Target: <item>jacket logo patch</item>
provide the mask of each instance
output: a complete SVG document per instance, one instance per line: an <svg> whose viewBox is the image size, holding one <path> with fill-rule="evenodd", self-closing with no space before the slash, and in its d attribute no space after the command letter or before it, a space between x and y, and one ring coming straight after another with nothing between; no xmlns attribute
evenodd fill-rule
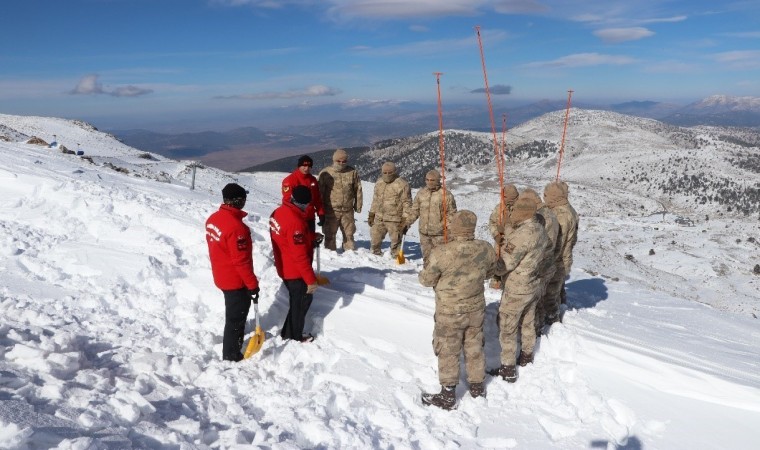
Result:
<svg viewBox="0 0 760 450"><path fill-rule="evenodd" d="M290 188L288 185L286 185L282 187L282 191L285 193L289 192Z"/></svg>
<svg viewBox="0 0 760 450"><path fill-rule="evenodd" d="M298 245L302 245L305 244L306 238L303 232L299 230L294 232L293 237L294 244Z"/></svg>
<svg viewBox="0 0 760 450"><path fill-rule="evenodd" d="M274 217L270 217L269 223L270 229L271 232L276 234L279 235L281 226L280 225L276 220Z"/></svg>
<svg viewBox="0 0 760 450"><path fill-rule="evenodd" d="M237 238L237 249L241 251L246 250L248 247L246 236L240 235Z"/></svg>
<svg viewBox="0 0 760 450"><path fill-rule="evenodd" d="M208 239L218 242L221 240L221 236L222 234L221 230L214 225L209 223L206 227L206 234Z"/></svg>
<svg viewBox="0 0 760 450"><path fill-rule="evenodd" d="M506 252L510 254L511 254L514 252L515 248L516 247L514 243L507 243L506 248Z"/></svg>

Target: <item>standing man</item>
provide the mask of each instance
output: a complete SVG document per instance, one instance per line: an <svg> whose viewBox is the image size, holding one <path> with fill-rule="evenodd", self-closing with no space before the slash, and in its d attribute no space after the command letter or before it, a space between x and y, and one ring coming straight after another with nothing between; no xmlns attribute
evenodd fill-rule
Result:
<svg viewBox="0 0 760 450"><path fill-rule="evenodd" d="M310 173L314 162L308 155L304 155L298 158L297 168L282 181L282 199L284 204L289 203L293 189L297 186L305 186L309 188L312 200L305 211L307 223L312 232L316 232L316 225L323 226L325 215L319 191L318 180ZM317 215L319 221L315 224L315 215Z"/></svg>
<svg viewBox="0 0 760 450"><path fill-rule="evenodd" d="M438 358L439 380L442 388L439 394L422 394L422 403L449 410L456 407L455 389L460 377L460 354L464 351L466 369L471 397L485 396L484 380L485 376L485 365L483 328L485 312L484 281L491 277L496 269L497 258L494 249L488 242L473 238L478 218L472 211L463 210L454 214L451 220L450 240L432 249L428 264L419 275L419 281L424 286L433 287L435 292L435 304L433 349Z"/></svg>
<svg viewBox="0 0 760 450"><path fill-rule="evenodd" d="M427 266L430 253L434 247L444 243L444 194L445 196L445 208L446 220L450 221L451 217L457 210L456 202L450 191L442 189L441 182L441 177L438 171L430 170L425 177L425 187L419 190L413 201L410 215L403 228L407 230L419 217L420 221L419 226L420 242L423 259L423 267Z"/></svg>
<svg viewBox="0 0 760 450"><path fill-rule="evenodd" d="M525 188L520 196L533 200L536 205L536 213L539 223L543 225L548 239L541 265L541 282L540 295L536 307L535 319L536 335L539 336L544 325L545 325L549 302L549 298L546 294L548 285L556 271L556 263L558 248L556 244L559 233L559 224L556 216L540 197L537 192L529 188Z"/></svg>
<svg viewBox="0 0 760 450"><path fill-rule="evenodd" d="M534 321L535 309L541 289L541 265L548 239L542 225L538 223L536 216L536 206L534 201L521 196L515 203L509 217L509 223L512 229L505 237L505 243L501 250L503 264L500 268L506 275L502 296L499 307L499 339L501 346L501 367L487 371L491 375L498 375L508 382L515 382L517 378L516 364L518 360L517 356L519 352L519 364L525 365L532 361L536 338ZM518 337L522 347L518 350Z"/></svg>
<svg viewBox="0 0 760 450"><path fill-rule="evenodd" d="M573 261L573 249L577 241L577 234L579 219L577 212L568 202L567 185L562 182L548 183L544 190L544 201L556 216L559 224L559 232L557 241L556 272L547 286L547 305L546 324L549 325L560 320L561 293L563 289L565 278L569 275Z"/></svg>
<svg viewBox="0 0 760 450"><path fill-rule="evenodd" d="M496 206L490 215L488 224L490 232L494 240L494 245L497 249L501 247L503 243L505 234L508 230L509 215L512 208L519 195L517 188L514 184L507 184L503 186L501 193L503 200L503 206L501 201ZM493 289L501 289L503 284L503 279L499 276L494 276L490 282L489 287Z"/></svg>
<svg viewBox="0 0 760 450"><path fill-rule="evenodd" d="M403 230L405 220L409 217L411 208L411 192L408 182L399 177L394 162L385 162L382 166L381 178L375 184L372 202L368 217L371 238L370 249L373 254L381 255L380 246L387 233L390 237L391 245L391 256L396 257L399 252L402 234L407 230Z"/></svg>
<svg viewBox="0 0 760 450"><path fill-rule="evenodd" d="M246 202L247 190L235 183L229 183L222 189L223 205L206 220L206 237L214 282L217 287L222 290L225 301L225 321L222 352L223 360L238 362L244 358L241 352L243 342L245 325L251 302L257 303L259 296L259 284L253 268L253 246L249 227L242 222L247 213L242 210Z"/></svg>
<svg viewBox="0 0 760 450"><path fill-rule="evenodd" d="M309 343L315 339L311 334L303 334L305 319L313 298L313 294L318 286L316 276L311 264L314 246L319 244L321 236L310 230L306 220L306 216L311 200L311 191L307 186L299 185L293 189L289 199L274 211L270 217L270 232L276 269L289 294L289 310L280 337Z"/></svg>
<svg viewBox="0 0 760 450"><path fill-rule="evenodd" d="M355 250L354 236L356 229L354 213L360 213L362 208L363 200L361 181L355 168L347 165L348 159L347 151L338 148L333 155L333 165L324 169L319 173L318 182L321 199L325 215L322 230L325 236L324 244L325 248L336 251L336 234L339 229L342 235L342 242L341 249L346 250Z"/></svg>

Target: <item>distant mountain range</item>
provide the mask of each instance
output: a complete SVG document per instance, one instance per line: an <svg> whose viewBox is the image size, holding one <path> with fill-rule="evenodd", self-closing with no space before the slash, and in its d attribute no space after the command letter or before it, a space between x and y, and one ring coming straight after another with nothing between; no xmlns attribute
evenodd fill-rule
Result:
<svg viewBox="0 0 760 450"><path fill-rule="evenodd" d="M158 133L145 130L108 130L126 145L177 159L196 159L213 166L232 171L285 157L331 150L340 147L368 147L377 142L389 139L395 139L437 131L438 119L436 111L407 105L404 109L391 116L382 117L375 120L337 120L305 126L294 126L283 130L267 131L254 127L237 128L229 131L212 131L174 134ZM579 108L611 111L634 116L657 119L665 123L687 127L699 125L745 127L760 127L760 98L715 95L685 106L653 101L638 101L599 106L579 102L572 105ZM446 109L444 113L444 128L477 131L491 131L491 122L488 112L481 107L461 106ZM508 130L550 112L564 110L566 102L545 100L506 110ZM499 115L494 118L496 130L501 132L503 118Z"/></svg>

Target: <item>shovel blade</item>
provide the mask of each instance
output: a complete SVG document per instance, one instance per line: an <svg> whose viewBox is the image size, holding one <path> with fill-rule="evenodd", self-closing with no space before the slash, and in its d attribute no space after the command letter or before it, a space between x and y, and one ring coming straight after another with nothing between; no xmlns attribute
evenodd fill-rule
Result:
<svg viewBox="0 0 760 450"><path fill-rule="evenodd" d="M318 285L322 286L330 284L330 283L329 279L324 276L318 275L316 275L317 283Z"/></svg>
<svg viewBox="0 0 760 450"><path fill-rule="evenodd" d="M251 356L256 353L262 348L265 338L265 334L259 325L257 326L253 335L250 339L248 345L244 354L244 359L247 359Z"/></svg>
<svg viewBox="0 0 760 450"><path fill-rule="evenodd" d="M403 251L404 250L400 250L398 254L396 259L398 264L404 264L405 262L405 257Z"/></svg>

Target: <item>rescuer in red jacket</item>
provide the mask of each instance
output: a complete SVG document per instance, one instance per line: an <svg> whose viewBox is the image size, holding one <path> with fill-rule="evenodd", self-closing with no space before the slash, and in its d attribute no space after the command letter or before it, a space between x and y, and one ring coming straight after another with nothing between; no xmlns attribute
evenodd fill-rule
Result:
<svg viewBox="0 0 760 450"><path fill-rule="evenodd" d="M317 178L310 173L313 166L313 159L306 154L298 158L297 168L282 181L282 198L283 204L290 202L293 189L297 186L305 186L309 188L311 196L311 200L305 212L306 221L312 232L316 231L315 221L314 216L317 215L319 220L316 225L322 226L325 216Z"/></svg>
<svg viewBox="0 0 760 450"><path fill-rule="evenodd" d="M309 229L306 219L309 205L312 199L311 191L307 186L297 185L292 191L288 201L286 201L271 214L269 225L276 269L289 293L289 310L280 337L309 343L315 339L311 334L303 334L305 319L313 298L313 294L318 286L316 277L311 264L314 247L322 241L322 235Z"/></svg>
<svg viewBox="0 0 760 450"><path fill-rule="evenodd" d="M222 190L223 202L218 211L212 214L206 221L206 235L214 282L217 287L222 290L225 301L225 320L222 355L224 360L239 361L243 359L241 351L244 338L244 329L251 302L258 303L259 291L258 280L254 272L252 255L253 247L250 229L242 222L247 213L242 210L246 202L247 191L238 184L229 183Z"/></svg>

